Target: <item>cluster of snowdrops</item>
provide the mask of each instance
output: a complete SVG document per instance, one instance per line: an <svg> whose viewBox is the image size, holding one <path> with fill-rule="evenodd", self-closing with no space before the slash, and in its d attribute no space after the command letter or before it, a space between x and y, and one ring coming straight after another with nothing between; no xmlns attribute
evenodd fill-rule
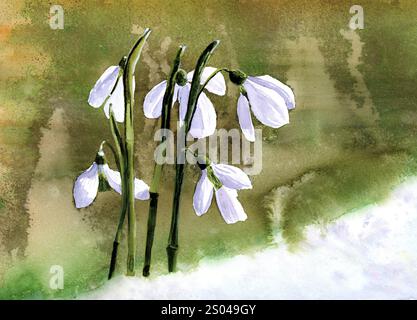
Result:
<svg viewBox="0 0 417 320"><path fill-rule="evenodd" d="M77 208L85 208L93 203L99 191L113 190L121 195L121 210L112 252L109 270L109 279L113 276L116 266L119 246L127 217L127 240L128 244L127 275L135 275L136 253L136 228L135 199L150 200L143 275L148 276L150 272L152 247L155 229L159 195L158 191L163 164L155 163L153 177L149 184L135 177L134 140L133 111L137 109L135 101L135 71L142 49L151 31L147 28L127 56L123 57L118 65L108 67L100 77L91 91L88 100L89 105L95 108L103 108L105 116L109 119L109 126L114 142L102 141L92 165L76 179L73 190L74 201ZM237 100L237 118L244 137L251 142L255 141L255 131L252 119L252 114L264 125L274 128L279 128L289 123L289 110L296 108L294 94L290 87L269 75L257 76L250 76L239 70L230 70L226 68L216 68L206 65L220 42L215 40L202 52L193 71L187 73L180 64L186 47L180 46L173 61L170 73L167 79L155 85L146 96L141 108L145 117L152 119L160 119L162 129L169 129L171 118L171 108L178 106L180 129L177 133L187 146L187 134L198 140L212 135L216 129L216 110L209 98L209 94L224 96L226 92L226 83L224 75L228 76L231 84L238 86L240 94ZM226 223L230 224L247 220L247 214L238 199L238 191L242 189L252 189L252 184L246 173L238 167L214 162L204 156L196 155L201 176L195 188L193 199L193 206L197 217L205 214L210 208L214 194L220 214ZM177 156L175 182L170 233L168 238L167 255L169 272L175 271L177 258L181 191L186 163L180 160L189 151L186 146ZM106 146L111 150L118 170L110 169L104 150Z"/></svg>

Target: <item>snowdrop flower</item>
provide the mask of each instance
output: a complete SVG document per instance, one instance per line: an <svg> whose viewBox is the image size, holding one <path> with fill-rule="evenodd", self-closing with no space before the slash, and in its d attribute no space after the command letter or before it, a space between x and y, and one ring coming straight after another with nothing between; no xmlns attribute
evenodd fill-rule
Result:
<svg viewBox="0 0 417 320"><path fill-rule="evenodd" d="M236 190L245 189L251 189L252 185L248 176L239 168L230 165L210 163L208 166L199 164L202 171L201 177L197 184L193 199L193 203L194 209L197 215L200 216L207 212L211 204L213 196L213 192L215 193L217 205L222 216L226 223L230 224L246 220L247 216L241 204L237 198L238 195Z"/></svg>
<svg viewBox="0 0 417 320"><path fill-rule="evenodd" d="M216 127L216 113L213 105L205 93L202 92L197 103L196 110L191 124L190 133L195 138L203 138L213 134ZM181 69L177 74L177 84L175 85L173 103L178 100L180 104L180 122L183 122L187 111L188 99L191 87L191 83L194 71L187 74ZM144 113L147 118L158 118L161 116L163 99L168 81L163 81L154 87L150 91L146 96L144 103ZM218 73L209 81L205 88L208 91L217 95L222 96L226 94L226 86L224 78L222 74ZM209 77L217 69L212 67L205 67L202 74L200 83L204 84Z"/></svg>
<svg viewBox="0 0 417 320"><path fill-rule="evenodd" d="M73 190L73 195L76 207L77 208L83 208L89 206L95 199L98 192L106 191L111 188L120 194L121 194L121 178L120 173L109 168L108 164L106 162L103 151L101 149L97 154L96 158L92 165L76 179ZM145 200L149 199L149 186L143 181L135 178L135 198L141 200Z"/></svg>
<svg viewBox="0 0 417 320"><path fill-rule="evenodd" d="M123 81L122 77L119 77L120 70L120 66L111 66L105 70L105 71L98 80L91 91L89 97L88 102L92 107L97 108L101 107L104 103L104 109L105 115L109 118L110 109L110 105L114 114L115 120L119 122L124 122L125 107L124 106L124 90Z"/></svg>
<svg viewBox="0 0 417 320"><path fill-rule="evenodd" d="M291 88L274 78L268 75L254 77L245 75L242 71L231 71L229 74L230 80L241 87L241 93L238 101L237 112L240 125L243 133L249 141L255 141L255 134L250 109L257 119L262 123L273 128L279 128L289 123L289 115L288 110L295 109L295 99L294 94Z"/></svg>

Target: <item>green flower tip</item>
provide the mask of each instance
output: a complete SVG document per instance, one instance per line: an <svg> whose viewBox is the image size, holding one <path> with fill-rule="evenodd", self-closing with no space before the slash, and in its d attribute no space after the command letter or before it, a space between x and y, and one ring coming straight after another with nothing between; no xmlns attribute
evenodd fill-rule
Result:
<svg viewBox="0 0 417 320"><path fill-rule="evenodd" d="M179 69L176 74L176 83L181 86L185 86L187 82L187 74L185 70L181 69Z"/></svg>
<svg viewBox="0 0 417 320"><path fill-rule="evenodd" d="M243 72L239 70L233 70L229 72L229 78L231 82L239 86L243 84L246 80L248 76Z"/></svg>
<svg viewBox="0 0 417 320"><path fill-rule="evenodd" d="M107 163L106 160L105 155L102 149L100 149L97 153L95 159L95 163L98 165L103 165Z"/></svg>

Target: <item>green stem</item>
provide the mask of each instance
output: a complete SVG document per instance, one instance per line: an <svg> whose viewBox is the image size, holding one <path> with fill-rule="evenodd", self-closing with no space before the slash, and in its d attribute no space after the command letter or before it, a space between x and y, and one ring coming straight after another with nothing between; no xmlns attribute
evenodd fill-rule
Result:
<svg viewBox="0 0 417 320"><path fill-rule="evenodd" d="M120 216L118 225L113 245L110 264L109 268L108 279L112 279L117 264L118 248L119 245L121 240L123 229L124 222L127 210L127 201L126 197L122 194L122 203ZM122 179L122 189L125 188L124 184L125 184Z"/></svg>
<svg viewBox="0 0 417 320"><path fill-rule="evenodd" d="M120 160L121 156L121 152L116 151L115 147L110 143L106 141L103 141L102 144L102 146L106 145L111 151L113 155L116 165L117 168L120 173L121 167Z"/></svg>
<svg viewBox="0 0 417 320"><path fill-rule="evenodd" d="M152 249L154 238L156 223L158 200L158 192L160 179L162 174L163 164L159 162L155 163L152 182L150 188L150 194L151 198L148 216L148 224L146 244L145 255L145 260L143 270L143 276L149 276L150 272ZM170 76L167 82L167 86L163 100L161 128L162 130L170 128L170 121L171 107L173 103L173 97L175 88L177 71L179 70L181 62L181 58L185 50L185 46L180 46L174 61ZM161 144L165 142L167 136L163 135Z"/></svg>
<svg viewBox="0 0 417 320"><path fill-rule="evenodd" d="M121 189L122 195L120 216L116 233L113 245L110 264L109 268L108 279L111 279L114 273L117 264L118 248L122 235L124 222L126 214L127 208L126 191L125 193L126 187L125 183L126 181L122 173L125 171L125 164L123 156L123 142L121 138L120 133L115 120L113 111L110 108L110 127L113 138L116 146L113 150L114 155L115 153L115 158L119 158L116 162L119 171L121 175Z"/></svg>
<svg viewBox="0 0 417 320"><path fill-rule="evenodd" d="M145 254L145 260L142 274L146 277L150 275L151 258L153 242L154 238L156 223L158 201L159 193L150 192L150 203L148 215L147 234Z"/></svg>
<svg viewBox="0 0 417 320"><path fill-rule="evenodd" d="M166 248L168 260L168 272L175 272L177 263L177 254L179 246L178 235L179 211L183 180L184 174L185 164L176 164L176 173L174 195L173 206L172 211L171 224L167 248Z"/></svg>
<svg viewBox="0 0 417 320"><path fill-rule="evenodd" d="M176 272L177 256L179 245L178 237L179 219L180 214L179 210L185 167L186 148L184 148L179 155L180 162L176 166L176 174L174 194L170 231L167 249L166 247L168 262L168 268L169 272ZM186 137L191 127L191 123L193 119L195 112L199 95L202 88L200 84L202 74L205 67L212 54L219 44L219 40L216 40L207 47L200 56L197 62L192 81L188 100L187 111L184 121L184 126L181 139L183 139L184 146L186 147Z"/></svg>
<svg viewBox="0 0 417 320"><path fill-rule="evenodd" d="M134 79L136 66L141 54L144 45L150 33L150 29L146 29L144 33L135 44L129 54L126 63L125 71L123 74L124 94L125 104L125 130L124 134L126 167L123 173L126 180L126 200L128 204L127 210L128 212L128 245L127 268L127 276L135 276L136 243L136 223L134 183L135 176L134 159L134 133L133 118L134 96Z"/></svg>
<svg viewBox="0 0 417 320"><path fill-rule="evenodd" d="M204 69L209 59L218 45L220 41L216 40L209 45L203 52L200 56L197 62L192 81L188 101L187 110L185 118L185 131L184 129L185 134L184 138L185 140L187 135L190 129L191 123L195 113L199 94L201 89L200 80Z"/></svg>

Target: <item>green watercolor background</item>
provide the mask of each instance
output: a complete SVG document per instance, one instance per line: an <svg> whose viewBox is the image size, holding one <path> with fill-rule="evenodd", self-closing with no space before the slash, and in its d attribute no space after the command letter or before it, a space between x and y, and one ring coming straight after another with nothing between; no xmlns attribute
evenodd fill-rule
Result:
<svg viewBox="0 0 417 320"><path fill-rule="evenodd" d="M280 0L260 1L61 1L65 14L65 29L51 30L48 24L49 1L2 1L0 14L0 298L72 298L105 282L112 240L118 217L118 196L112 193L100 194L94 206L80 212L70 209L72 180L93 161L96 148L102 139L110 139L102 111L88 107L86 99L93 84L107 66L116 64L127 52L143 27L151 27L153 31L137 74L137 110L136 114L138 175L149 183L152 170L153 132L158 126L157 122L143 119L141 103L147 91L166 77L166 64L172 60L179 44L188 45L183 65L191 70L199 53L212 39L221 39L221 45L211 60L211 65L239 68L252 75L270 74L294 86L298 107L290 114L291 124L279 130L262 127L264 136L263 172L253 178L254 190L241 192L240 197L249 217L247 222L230 226L223 223L214 205L204 217L198 219L192 211L191 199L199 171L191 166L187 172L182 209L180 247L180 270L191 270L202 259L214 259L257 250L270 244L273 235L279 231L295 251L303 236L304 227L314 224L326 224L353 210L383 199L396 184L417 172L417 101L417 8L414 1L359 1L365 11L365 29L355 31L363 45L356 74L348 64L353 51L352 42L343 37L340 30L348 31L349 8L358 1ZM168 167L164 174L154 256L154 276L165 273L165 255L173 180L173 169ZM212 97L219 114L218 128L238 128L235 109L236 91L229 95L222 98ZM65 272L65 290L57 291L49 289L50 265L63 265ZM138 203L139 234L138 271L142 262L147 203ZM279 198L280 211L270 211L271 191L287 185L287 192ZM118 273L124 272L124 253L122 249ZM358 72L365 83L358 83Z"/></svg>

